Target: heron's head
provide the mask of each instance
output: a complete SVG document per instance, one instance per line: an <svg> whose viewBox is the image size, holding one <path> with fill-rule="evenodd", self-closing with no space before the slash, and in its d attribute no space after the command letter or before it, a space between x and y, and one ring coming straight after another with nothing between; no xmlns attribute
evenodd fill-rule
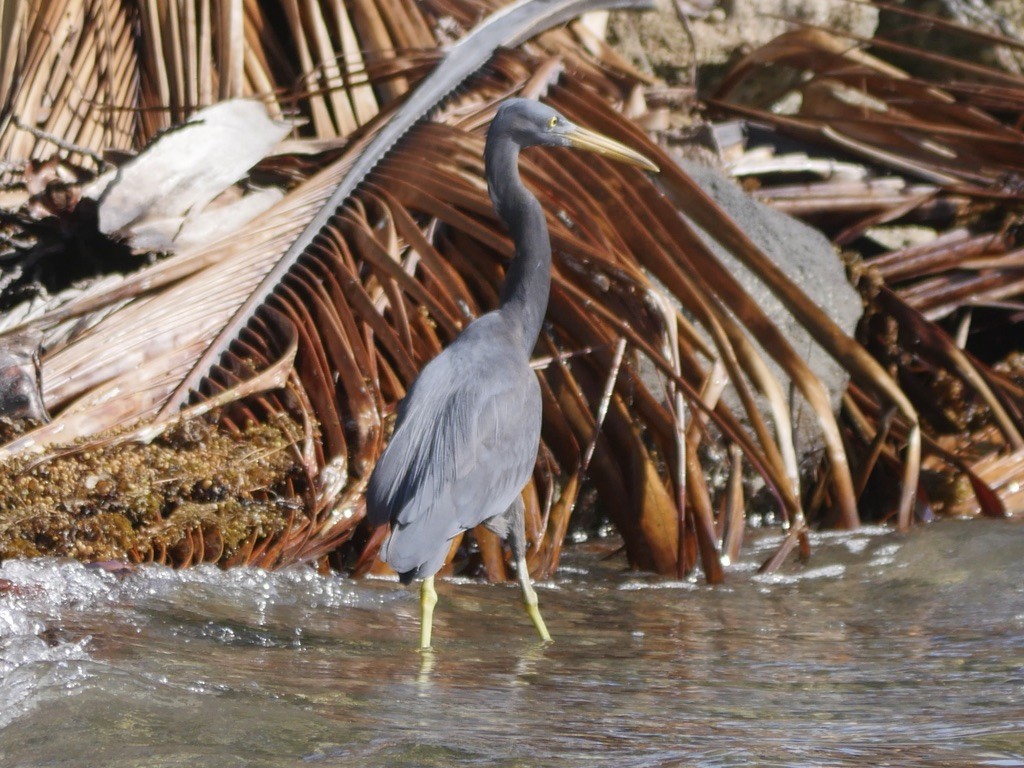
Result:
<svg viewBox="0 0 1024 768"><path fill-rule="evenodd" d="M505 132L521 147L540 145L568 147L590 151L655 172L659 170L655 164L637 152L614 140L571 122L556 110L535 100L515 97L504 102L499 107L490 130Z"/></svg>

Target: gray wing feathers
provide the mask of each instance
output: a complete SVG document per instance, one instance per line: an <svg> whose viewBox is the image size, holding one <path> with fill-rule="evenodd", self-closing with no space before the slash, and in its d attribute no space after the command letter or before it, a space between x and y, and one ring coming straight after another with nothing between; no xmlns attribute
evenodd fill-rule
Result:
<svg viewBox="0 0 1024 768"><path fill-rule="evenodd" d="M456 344L426 367L406 397L393 437L373 473L367 495L368 517L373 524L392 523L392 533L381 554L398 571L438 569L447 551L444 544L456 534L506 510L527 481L535 461L540 429L540 391L534 374L521 362L516 365L496 354L492 359L477 346L470 349L474 359L467 361Z"/></svg>

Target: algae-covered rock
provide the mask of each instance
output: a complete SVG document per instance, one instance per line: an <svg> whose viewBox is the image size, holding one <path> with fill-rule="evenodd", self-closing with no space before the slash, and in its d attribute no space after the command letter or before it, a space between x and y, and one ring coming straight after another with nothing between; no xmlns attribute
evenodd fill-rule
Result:
<svg viewBox="0 0 1024 768"><path fill-rule="evenodd" d="M235 433L219 430L211 423L198 418L184 423L150 443L110 441L104 448L94 441L89 447L72 448L42 460L38 457L20 457L8 462L0 476L0 560L16 557L65 556L87 561L160 559L175 562L172 550L198 532L218 545L207 549L202 560L224 560L251 536L264 537L282 530L295 510L295 484L303 476L291 436L302 431L283 416Z"/></svg>

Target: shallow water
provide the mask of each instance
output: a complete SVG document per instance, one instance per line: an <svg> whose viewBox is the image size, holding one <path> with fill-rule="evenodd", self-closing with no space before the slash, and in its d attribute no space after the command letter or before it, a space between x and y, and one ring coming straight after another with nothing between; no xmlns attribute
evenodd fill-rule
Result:
<svg viewBox="0 0 1024 768"><path fill-rule="evenodd" d="M776 541L768 538L730 570L727 586L715 588L626 572L620 559L603 559L586 547L572 551L556 581L538 586L542 608L556 643L538 645L513 587L461 581L440 583L433 655L425 666L416 651L417 593L390 581L323 578L301 569L282 572L144 569L123 578L63 561L7 562L0 573L17 587L0 594L0 766L672 766L1024 766L1024 526L1008 522L941 522L902 536L880 529L815 537L813 561L772 577L757 577L753 567Z"/></svg>

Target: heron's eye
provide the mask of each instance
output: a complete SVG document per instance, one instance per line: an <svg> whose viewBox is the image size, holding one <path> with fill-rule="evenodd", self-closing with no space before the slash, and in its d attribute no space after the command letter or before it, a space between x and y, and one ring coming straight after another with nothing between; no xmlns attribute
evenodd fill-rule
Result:
<svg viewBox="0 0 1024 768"><path fill-rule="evenodd" d="M548 129L550 130L555 128L558 122L557 116L552 116L548 122Z"/></svg>

